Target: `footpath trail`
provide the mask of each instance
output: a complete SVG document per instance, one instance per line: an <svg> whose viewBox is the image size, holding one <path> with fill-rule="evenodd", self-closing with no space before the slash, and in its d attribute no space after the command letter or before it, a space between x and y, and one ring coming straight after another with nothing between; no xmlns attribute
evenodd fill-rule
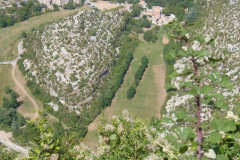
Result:
<svg viewBox="0 0 240 160"><path fill-rule="evenodd" d="M16 72L17 67L16 63L13 63L12 65L12 69L11 73L13 80L16 85L17 89L21 94L22 95L26 96L31 102L33 105L36 111L33 116L32 119L36 119L38 117L38 113L37 110L39 109L37 104L36 102L29 93L25 90L24 86L22 86L22 85L18 80L15 75L15 70Z"/></svg>

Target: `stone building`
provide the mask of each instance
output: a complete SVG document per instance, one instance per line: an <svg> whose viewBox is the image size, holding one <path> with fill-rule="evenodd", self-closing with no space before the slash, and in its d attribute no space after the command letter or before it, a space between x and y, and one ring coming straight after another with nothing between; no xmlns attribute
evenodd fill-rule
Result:
<svg viewBox="0 0 240 160"><path fill-rule="evenodd" d="M144 1L140 1L139 5L143 8L145 9L145 10L141 12L140 16L146 15L148 19L149 20L154 24L159 26L167 24L172 21L176 18L175 15L171 14L170 16L165 16L167 15L162 14L163 7L157 6L153 6L152 9L148 9L147 7L147 3Z"/></svg>

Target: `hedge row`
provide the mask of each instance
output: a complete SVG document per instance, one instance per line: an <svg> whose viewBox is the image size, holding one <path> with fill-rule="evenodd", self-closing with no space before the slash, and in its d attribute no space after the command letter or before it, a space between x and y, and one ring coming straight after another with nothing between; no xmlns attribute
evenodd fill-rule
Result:
<svg viewBox="0 0 240 160"><path fill-rule="evenodd" d="M130 87L127 92L127 97L128 99L132 99L136 93L136 89L140 82L140 80L141 80L144 73L148 65L148 58L145 56L143 56L141 60L141 64L138 68L137 72L135 74L135 78L134 82Z"/></svg>

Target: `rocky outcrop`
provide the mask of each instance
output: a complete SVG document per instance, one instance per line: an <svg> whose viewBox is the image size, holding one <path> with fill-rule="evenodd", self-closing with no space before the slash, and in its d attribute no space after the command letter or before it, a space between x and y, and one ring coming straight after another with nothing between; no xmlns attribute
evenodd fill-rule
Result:
<svg viewBox="0 0 240 160"><path fill-rule="evenodd" d="M118 12L111 12L103 13L92 11L87 11L81 12L49 25L44 25L30 34L25 41L24 45L29 56L25 56L23 63L26 71L28 72L26 76L28 80L35 81L48 93L52 96L58 98L59 102L71 110L81 111L81 106L88 106L89 101L90 101L99 94L98 89L101 84L101 79L110 71L118 53L118 48L113 45L118 37L117 38L122 22L122 13ZM54 102L48 103L56 109L58 108Z"/></svg>

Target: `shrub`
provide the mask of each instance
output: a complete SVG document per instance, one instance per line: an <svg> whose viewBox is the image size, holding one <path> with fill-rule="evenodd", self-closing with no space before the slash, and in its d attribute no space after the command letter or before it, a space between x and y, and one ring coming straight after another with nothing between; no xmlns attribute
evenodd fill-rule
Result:
<svg viewBox="0 0 240 160"><path fill-rule="evenodd" d="M59 6L57 4L53 4L54 11L59 11Z"/></svg>
<svg viewBox="0 0 240 160"><path fill-rule="evenodd" d="M128 89L127 93L127 97L128 99L132 99L134 96L136 92L136 88L133 86L132 86Z"/></svg>
<svg viewBox="0 0 240 160"><path fill-rule="evenodd" d="M143 56L141 60L141 62L143 65L147 65L148 63L148 58L145 56Z"/></svg>
<svg viewBox="0 0 240 160"><path fill-rule="evenodd" d="M144 34L144 40L148 42L150 42L152 40L153 36L153 34L152 30L148 30L150 31L146 31Z"/></svg>
<svg viewBox="0 0 240 160"><path fill-rule="evenodd" d="M143 37L145 41L150 42L156 43L154 42L156 42L158 38L157 35L159 34L157 34L160 28L156 26L157 27L152 28L154 29L149 30L144 33L144 37Z"/></svg>
<svg viewBox="0 0 240 160"><path fill-rule="evenodd" d="M12 90L9 86L5 86L4 88L4 92L7 94L8 94L12 92Z"/></svg>
<svg viewBox="0 0 240 160"><path fill-rule="evenodd" d="M27 33L26 32L22 32L20 38L26 38L27 37Z"/></svg>

